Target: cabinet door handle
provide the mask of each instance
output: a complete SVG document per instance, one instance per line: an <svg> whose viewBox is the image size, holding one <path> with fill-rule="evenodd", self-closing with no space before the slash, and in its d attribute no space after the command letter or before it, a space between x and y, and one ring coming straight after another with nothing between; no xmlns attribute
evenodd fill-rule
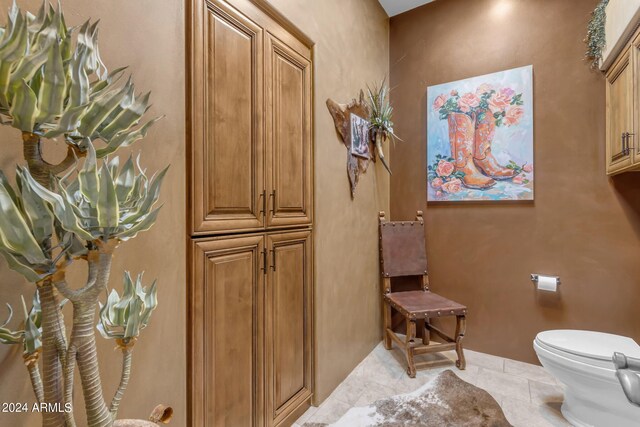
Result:
<svg viewBox="0 0 640 427"><path fill-rule="evenodd" d="M263 266L260 268L266 276L267 273L267 262L268 264L267 255L267 250L265 249L262 250Z"/></svg>
<svg viewBox="0 0 640 427"><path fill-rule="evenodd" d="M267 202L266 197L266 190L263 190L260 196L260 197L262 200L262 207L260 211L261 217L265 218L264 217L266 213L266 206Z"/></svg>
<svg viewBox="0 0 640 427"><path fill-rule="evenodd" d="M273 190L270 194L270 198L271 200L272 198L270 211L273 216L275 213L276 195L276 190Z"/></svg>
<svg viewBox="0 0 640 427"><path fill-rule="evenodd" d="M629 155L630 153L630 149L635 147L631 146L630 145L630 138L636 134L632 133L626 132L626 148L625 155Z"/></svg>
<svg viewBox="0 0 640 427"><path fill-rule="evenodd" d="M611 156L611 161L616 161L628 155L627 147L627 143L628 133L626 132L622 132L621 135L621 151Z"/></svg>
<svg viewBox="0 0 640 427"><path fill-rule="evenodd" d="M271 250L272 258L272 262L271 269L274 271L276 271L276 253L275 249L273 249Z"/></svg>

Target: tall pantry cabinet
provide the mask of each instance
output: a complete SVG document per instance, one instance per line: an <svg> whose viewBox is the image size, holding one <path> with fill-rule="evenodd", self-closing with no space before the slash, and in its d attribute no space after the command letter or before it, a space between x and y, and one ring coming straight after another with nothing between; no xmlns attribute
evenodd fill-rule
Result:
<svg viewBox="0 0 640 427"><path fill-rule="evenodd" d="M312 65L312 42L263 0L191 0L188 28L190 177L189 182L190 277L189 292L189 424L194 427L256 427L289 426L309 405L313 388L312 310L313 280L312 232L313 216Z"/></svg>

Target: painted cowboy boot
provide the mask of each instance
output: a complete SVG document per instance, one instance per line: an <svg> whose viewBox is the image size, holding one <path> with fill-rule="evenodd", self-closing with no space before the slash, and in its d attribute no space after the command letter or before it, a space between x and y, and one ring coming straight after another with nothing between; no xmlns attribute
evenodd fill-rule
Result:
<svg viewBox="0 0 640 427"><path fill-rule="evenodd" d="M484 174L496 180L505 180L513 178L516 175L514 170L500 165L491 152L491 146L495 133L495 123L490 111L487 111L483 114L479 114L476 118L475 136L474 157L474 163Z"/></svg>
<svg viewBox="0 0 640 427"><path fill-rule="evenodd" d="M449 135L452 157L454 157L454 162L455 170L465 173L462 179L463 185L468 188L475 189L486 189L491 187L496 184L494 180L483 175L476 167L473 160L474 136L474 127L475 119L464 113L450 113L448 117Z"/></svg>

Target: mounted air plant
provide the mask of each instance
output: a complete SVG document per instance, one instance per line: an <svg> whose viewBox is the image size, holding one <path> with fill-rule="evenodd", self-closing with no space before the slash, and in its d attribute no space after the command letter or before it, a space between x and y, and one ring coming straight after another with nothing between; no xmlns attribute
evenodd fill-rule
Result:
<svg viewBox="0 0 640 427"><path fill-rule="evenodd" d="M371 139L375 146L376 150L378 156L389 173L392 174L384 156L383 147L383 143L389 140L393 141L400 140L393 132L393 123L392 119L393 113L393 109L389 102L389 88L386 84L386 77L380 84L373 87L367 87L368 101L367 99L370 112L370 118L369 116Z"/></svg>
<svg viewBox="0 0 640 427"><path fill-rule="evenodd" d="M587 45L587 50L584 57L591 62L591 66L595 69L599 67L603 52L606 46L606 36L605 32L606 16L606 8L610 0L601 0L592 13L592 16L588 24L587 35L584 41Z"/></svg>
<svg viewBox="0 0 640 427"><path fill-rule="evenodd" d="M81 379L88 425L92 427L117 426L118 407L128 382L133 346L157 304L155 282L149 289L142 287L141 276L133 283L129 274L125 274L123 298L114 290L101 309L99 331L107 338L115 338L124 355L120 386L108 407L103 395L96 351L94 320L100 296L106 293L113 254L119 244L150 228L155 223L159 210L156 206L166 168L149 178L137 159L129 158L121 167L119 157L106 157L142 138L158 118L141 122L149 107L149 94L137 95L131 78L123 79L125 67L109 73L99 56L97 23L87 22L79 27L67 27L60 5L56 10L45 1L36 16L21 11L14 3L9 12L7 25L0 28L0 123L20 130L26 166L17 166L14 186L0 170L0 253L12 268L33 283L36 291L30 311L22 301L25 319L21 330L8 328L11 317L0 327L0 343L21 344L37 402L51 407L66 408L67 412L42 411L44 426L76 426L72 405L76 367ZM42 146L48 138L58 138L67 144L67 157L58 164L50 164L42 157ZM87 280L78 287L67 284L66 272L71 265L81 260L88 264ZM73 307L73 326L68 338L61 307L67 300Z"/></svg>

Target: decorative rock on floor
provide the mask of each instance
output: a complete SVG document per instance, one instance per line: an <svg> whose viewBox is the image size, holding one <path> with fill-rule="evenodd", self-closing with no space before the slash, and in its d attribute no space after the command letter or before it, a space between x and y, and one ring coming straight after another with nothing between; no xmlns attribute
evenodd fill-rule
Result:
<svg viewBox="0 0 640 427"><path fill-rule="evenodd" d="M489 393L462 380L452 370L447 370L417 390L413 392L378 400L367 406L351 408L340 420L330 426L335 427L395 427L399 426L412 427L436 427L455 426L478 427L511 427L498 403ZM324 427L328 424L314 423L307 423L303 427Z"/></svg>

